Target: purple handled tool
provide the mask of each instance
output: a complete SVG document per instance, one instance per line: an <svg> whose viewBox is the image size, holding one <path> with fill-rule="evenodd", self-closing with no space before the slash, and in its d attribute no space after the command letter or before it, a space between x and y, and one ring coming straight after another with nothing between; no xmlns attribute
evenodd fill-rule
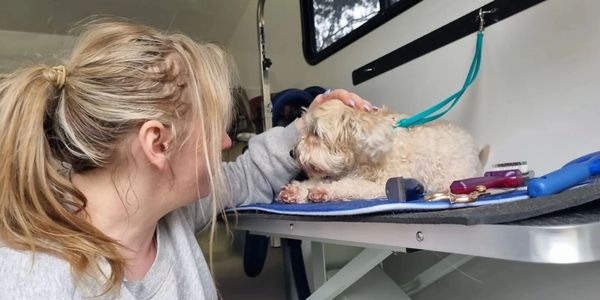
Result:
<svg viewBox="0 0 600 300"><path fill-rule="evenodd" d="M484 177L478 177L459 180L452 182L450 189L451 193L456 194L468 194L477 190L479 186L483 186L487 189L494 188L515 188L524 184L526 177L517 169L512 170L507 170L486 172Z"/></svg>

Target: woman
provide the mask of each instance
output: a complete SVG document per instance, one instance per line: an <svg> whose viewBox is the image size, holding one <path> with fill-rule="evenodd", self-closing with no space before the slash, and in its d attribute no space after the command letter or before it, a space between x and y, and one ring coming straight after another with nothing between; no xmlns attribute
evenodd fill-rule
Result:
<svg viewBox="0 0 600 300"><path fill-rule="evenodd" d="M3 296L16 299L45 298L57 299L94 297L128 299L150 298L163 299L216 299L218 294L194 234L210 221L214 224L216 215L223 207L270 200L276 192L298 172L297 165L288 154L298 139L301 120L285 128L276 128L251 140L248 152L233 163L221 164L221 151L232 143L225 133L231 113L230 85L232 78L227 54L213 44L199 44L182 35L166 35L144 26L121 22L94 22L87 25L65 64L56 67L36 66L20 70L0 81L0 127L3 131L0 142L0 235L0 290ZM316 98L312 106L334 98L369 111L370 103L341 89Z"/></svg>

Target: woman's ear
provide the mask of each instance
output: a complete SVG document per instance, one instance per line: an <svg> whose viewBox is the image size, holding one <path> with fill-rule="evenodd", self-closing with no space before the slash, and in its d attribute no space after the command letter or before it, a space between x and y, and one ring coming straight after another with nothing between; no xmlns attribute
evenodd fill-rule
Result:
<svg viewBox="0 0 600 300"><path fill-rule="evenodd" d="M167 153L169 149L170 133L168 129L161 123L155 120L151 120L144 123L139 130L138 138L142 151L146 157L147 160L159 170L163 171L167 169L168 165Z"/></svg>

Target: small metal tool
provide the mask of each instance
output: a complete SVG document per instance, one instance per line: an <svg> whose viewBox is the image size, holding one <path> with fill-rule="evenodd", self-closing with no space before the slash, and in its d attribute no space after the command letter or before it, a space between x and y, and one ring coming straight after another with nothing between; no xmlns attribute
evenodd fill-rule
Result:
<svg viewBox="0 0 600 300"><path fill-rule="evenodd" d="M485 185L480 185L475 187L474 191L467 194L454 194L450 192L445 192L433 193L425 196L425 201L448 201L452 204L457 203L468 203L477 201L480 197L484 196L500 194L510 192L516 190L516 188L510 188L506 189L500 188L488 189Z"/></svg>
<svg viewBox="0 0 600 300"><path fill-rule="evenodd" d="M420 199L424 194L425 190L423 185L418 181L416 179L399 177L393 177L388 179L386 183L386 195L389 200L395 200L401 202L411 201Z"/></svg>
<svg viewBox="0 0 600 300"><path fill-rule="evenodd" d="M435 193L425 196L425 200L430 202L437 201L447 201L452 204L457 203L466 203L475 202L481 194L477 192L473 192L468 194L454 194L450 192L441 192L439 193Z"/></svg>

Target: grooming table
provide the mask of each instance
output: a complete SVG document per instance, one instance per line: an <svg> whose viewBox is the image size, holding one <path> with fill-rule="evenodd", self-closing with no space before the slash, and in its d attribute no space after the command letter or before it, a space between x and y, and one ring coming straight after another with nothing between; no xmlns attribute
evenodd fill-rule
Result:
<svg viewBox="0 0 600 300"><path fill-rule="evenodd" d="M406 252L409 248L445 252L451 254L393 293L397 299L409 299L411 295L468 261L474 256L525 262L563 264L591 262L600 260L600 200L600 184L591 184L551 196L465 208L434 211L420 211L388 212L363 215L323 216L302 216L266 213L256 210L238 210L237 224L233 214L228 214L236 229L263 235L311 241L314 292L308 299L333 299L394 252ZM323 243L356 246L366 248L345 266L327 280L324 258Z"/></svg>

